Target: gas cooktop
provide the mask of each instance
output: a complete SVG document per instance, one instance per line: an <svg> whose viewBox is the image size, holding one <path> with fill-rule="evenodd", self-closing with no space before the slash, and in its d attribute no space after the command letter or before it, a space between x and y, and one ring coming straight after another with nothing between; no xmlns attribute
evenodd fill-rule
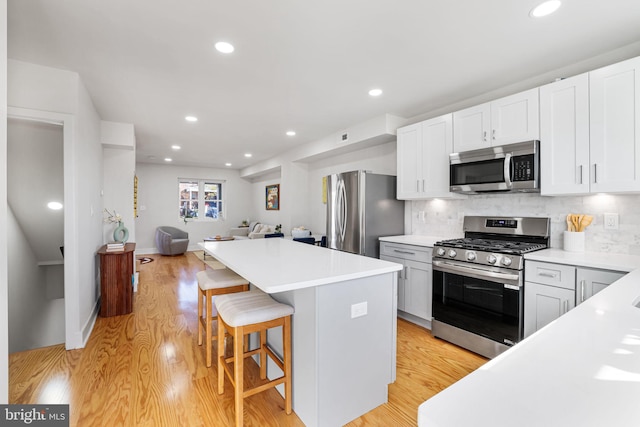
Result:
<svg viewBox="0 0 640 427"><path fill-rule="evenodd" d="M548 246L543 243L533 243L518 241L509 241L475 238L460 238L441 241L436 243L437 246L450 247L471 250L477 250L490 252L514 254L522 254L546 248Z"/></svg>

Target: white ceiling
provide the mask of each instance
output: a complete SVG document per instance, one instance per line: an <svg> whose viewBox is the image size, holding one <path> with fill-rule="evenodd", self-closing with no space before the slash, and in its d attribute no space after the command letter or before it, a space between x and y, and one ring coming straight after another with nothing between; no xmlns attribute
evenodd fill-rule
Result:
<svg viewBox="0 0 640 427"><path fill-rule="evenodd" d="M538 0L325 0L321 1L275 0L222 1L218 0L8 0L9 58L79 72L102 119L135 124L138 162L160 162L169 155L176 164L222 167L230 161L235 169L245 167L301 144L312 142L384 113L410 118L640 41L640 0L564 0L558 13L535 21L527 15ZM232 55L219 54L212 46L221 39L233 43L236 49ZM369 98L368 89L380 87L384 92L380 98ZM184 122L185 115L196 115L200 120L194 124ZM172 143L182 145L180 152L171 152ZM298 133L294 138L284 135L291 128ZM250 160L243 157L245 151L254 154Z"/></svg>

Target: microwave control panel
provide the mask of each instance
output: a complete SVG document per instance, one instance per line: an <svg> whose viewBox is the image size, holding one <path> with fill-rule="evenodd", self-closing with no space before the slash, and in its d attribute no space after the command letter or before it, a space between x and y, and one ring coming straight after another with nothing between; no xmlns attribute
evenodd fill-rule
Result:
<svg viewBox="0 0 640 427"><path fill-rule="evenodd" d="M531 181L535 180L534 171L534 155L532 154L530 155L525 155L521 156L513 157L513 172L512 181Z"/></svg>

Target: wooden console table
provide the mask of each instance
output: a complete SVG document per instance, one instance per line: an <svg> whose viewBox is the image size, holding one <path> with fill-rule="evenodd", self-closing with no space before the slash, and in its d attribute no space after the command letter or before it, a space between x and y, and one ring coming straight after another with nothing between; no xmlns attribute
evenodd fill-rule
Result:
<svg viewBox="0 0 640 427"><path fill-rule="evenodd" d="M134 273L134 257L135 243L126 243L124 251L112 252L107 252L105 245L98 250L100 257L101 301L100 316L105 317L127 314L132 312L133 294L133 290L132 277Z"/></svg>

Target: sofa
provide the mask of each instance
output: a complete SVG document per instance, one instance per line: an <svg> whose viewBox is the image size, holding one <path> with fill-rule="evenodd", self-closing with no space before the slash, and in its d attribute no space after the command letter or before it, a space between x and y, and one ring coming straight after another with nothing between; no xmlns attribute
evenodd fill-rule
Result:
<svg viewBox="0 0 640 427"><path fill-rule="evenodd" d="M258 221L252 221L248 227L238 227L229 229L228 235L234 237L236 240L264 238L266 234L270 234L275 233L276 225L264 224Z"/></svg>
<svg viewBox="0 0 640 427"><path fill-rule="evenodd" d="M169 226L161 226L156 228L155 241L158 252L163 255L169 255L171 256L184 254L187 250L189 244L188 233L180 229Z"/></svg>

